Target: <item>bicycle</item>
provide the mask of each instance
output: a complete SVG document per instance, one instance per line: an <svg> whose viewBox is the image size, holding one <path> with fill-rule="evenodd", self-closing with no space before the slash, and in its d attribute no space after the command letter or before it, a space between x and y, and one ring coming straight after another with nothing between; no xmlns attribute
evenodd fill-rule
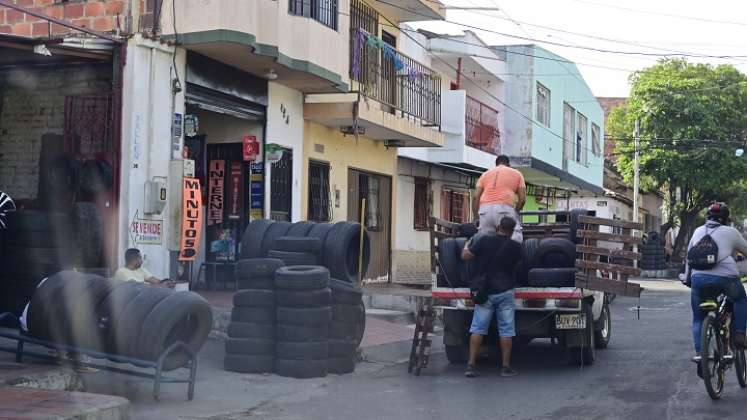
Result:
<svg viewBox="0 0 747 420"><path fill-rule="evenodd" d="M747 363L745 359L745 349L737 349L731 339L732 334L731 325L733 308L731 303L722 292L721 288L717 286L708 286L701 289L701 296L702 302L699 306L701 310L707 312L701 327L701 345L700 358L702 378L709 396L714 400L720 399L723 392L726 371L734 364L739 385L743 388L747 387Z"/></svg>

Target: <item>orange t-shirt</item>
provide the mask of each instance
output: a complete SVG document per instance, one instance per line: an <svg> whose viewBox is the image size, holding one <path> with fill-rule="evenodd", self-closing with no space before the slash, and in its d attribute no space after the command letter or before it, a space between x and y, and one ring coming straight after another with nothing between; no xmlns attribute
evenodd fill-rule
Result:
<svg viewBox="0 0 747 420"><path fill-rule="evenodd" d="M525 187L525 181L521 172L508 166L500 166L491 169L482 174L477 182L477 186L484 189L480 199L480 205L485 204L504 204L513 206L517 194L520 188Z"/></svg>

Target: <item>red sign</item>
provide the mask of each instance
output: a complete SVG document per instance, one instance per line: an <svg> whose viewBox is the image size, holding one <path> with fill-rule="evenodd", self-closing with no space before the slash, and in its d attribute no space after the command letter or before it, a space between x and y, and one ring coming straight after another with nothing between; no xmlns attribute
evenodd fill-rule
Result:
<svg viewBox="0 0 747 420"><path fill-rule="evenodd" d="M259 143L257 140L256 136L243 136L243 160L246 161L252 162L256 160L259 153Z"/></svg>
<svg viewBox="0 0 747 420"><path fill-rule="evenodd" d="M221 224L223 221L224 207L224 193L225 161L221 160L211 160L209 166L209 198L208 221L208 226L216 224Z"/></svg>
<svg viewBox="0 0 747 420"><path fill-rule="evenodd" d="M179 255L179 261L194 261L198 255L201 237L202 225L202 202L199 179L194 178L184 178L183 187L183 208L181 244Z"/></svg>
<svg viewBox="0 0 747 420"><path fill-rule="evenodd" d="M241 218L242 210L242 199L241 188L242 184L241 180L242 170L242 162L231 162L230 183L229 214L227 218L237 220Z"/></svg>

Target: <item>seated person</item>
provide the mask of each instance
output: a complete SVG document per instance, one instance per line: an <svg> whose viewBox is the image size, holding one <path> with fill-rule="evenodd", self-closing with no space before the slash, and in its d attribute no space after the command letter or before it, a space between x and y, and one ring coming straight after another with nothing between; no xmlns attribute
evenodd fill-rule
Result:
<svg viewBox="0 0 747 420"><path fill-rule="evenodd" d="M143 259L140 250L135 248L130 248L125 253L125 266L117 270L114 277L115 280L126 281L132 281L150 284L159 286L164 285L173 287L169 281L159 279L151 274L143 265Z"/></svg>

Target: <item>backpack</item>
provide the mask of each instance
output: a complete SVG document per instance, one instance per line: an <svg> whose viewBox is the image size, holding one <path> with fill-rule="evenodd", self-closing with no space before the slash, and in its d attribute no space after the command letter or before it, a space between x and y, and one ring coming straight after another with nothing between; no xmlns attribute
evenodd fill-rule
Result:
<svg viewBox="0 0 747 420"><path fill-rule="evenodd" d="M701 270L709 270L715 267L719 263L718 256L719 248L709 232L706 225L706 234L694 245L688 250L687 257L688 264L692 269ZM716 226L711 232L715 231L720 226Z"/></svg>

